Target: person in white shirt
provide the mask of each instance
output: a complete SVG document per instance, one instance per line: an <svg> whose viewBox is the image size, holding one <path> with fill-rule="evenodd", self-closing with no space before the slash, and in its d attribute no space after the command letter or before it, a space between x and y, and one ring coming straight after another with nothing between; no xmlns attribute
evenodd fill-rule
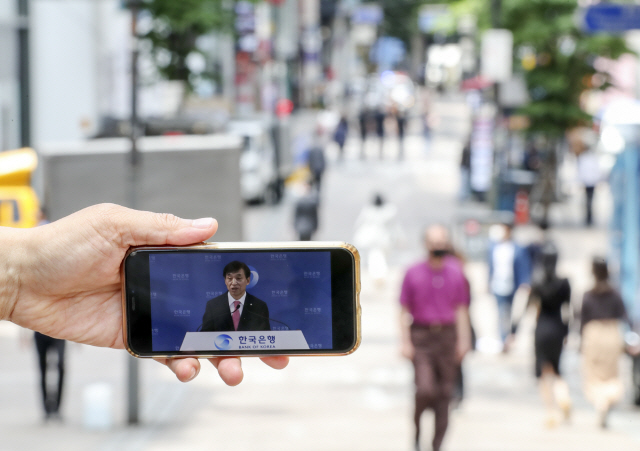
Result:
<svg viewBox="0 0 640 451"><path fill-rule="evenodd" d="M517 244L512 238L512 224L502 224L497 226L501 236L496 236L495 242L490 246L489 255L489 289L496 299L498 307L500 336L505 349L509 338L512 334L512 323L511 319L513 298L519 286L529 286L531 276L531 259L527 249Z"/></svg>

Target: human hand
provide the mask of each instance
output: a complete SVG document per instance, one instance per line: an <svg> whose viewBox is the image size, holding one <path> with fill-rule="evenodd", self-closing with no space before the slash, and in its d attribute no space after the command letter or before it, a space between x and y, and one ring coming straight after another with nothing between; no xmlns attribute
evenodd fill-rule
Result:
<svg viewBox="0 0 640 451"><path fill-rule="evenodd" d="M403 340L401 344L400 354L405 358L411 360L413 360L415 353L415 349L413 345L410 340Z"/></svg>
<svg viewBox="0 0 640 451"><path fill-rule="evenodd" d="M129 246L148 245L186 245L201 242L211 237L217 229L217 222L212 218L193 220L182 219L172 215L138 211L111 204L102 204L87 208L53 223L32 229L1 229L0 244L9 251L1 256L8 258L7 283L0 292L0 319L7 319L21 326L54 337L99 347L123 348L120 266ZM210 358L225 383L235 385L242 381L242 369L238 358ZM161 359L183 383L194 378L200 369L200 362L194 358ZM284 368L288 362L288 357L269 357L261 360L275 368Z"/></svg>
<svg viewBox="0 0 640 451"><path fill-rule="evenodd" d="M502 352L506 354L510 352L515 343L515 335L511 333L512 334L507 335L503 345L503 349Z"/></svg>
<svg viewBox="0 0 640 451"><path fill-rule="evenodd" d="M472 350L472 346L470 341L466 340L461 340L459 339L456 344L456 359L458 363L462 362L462 361L466 355L467 354Z"/></svg>

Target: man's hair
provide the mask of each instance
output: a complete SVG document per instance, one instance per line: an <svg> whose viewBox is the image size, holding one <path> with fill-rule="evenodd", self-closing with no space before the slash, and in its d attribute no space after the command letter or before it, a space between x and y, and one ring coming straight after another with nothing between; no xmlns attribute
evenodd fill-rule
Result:
<svg viewBox="0 0 640 451"><path fill-rule="evenodd" d="M592 259L592 271L597 281L602 282L607 281L609 277L608 265L606 259L597 256Z"/></svg>
<svg viewBox="0 0 640 451"><path fill-rule="evenodd" d="M232 261L225 266L223 270L223 278L229 273L234 273L242 269L246 278L250 278L251 272L249 268L245 263L238 261Z"/></svg>

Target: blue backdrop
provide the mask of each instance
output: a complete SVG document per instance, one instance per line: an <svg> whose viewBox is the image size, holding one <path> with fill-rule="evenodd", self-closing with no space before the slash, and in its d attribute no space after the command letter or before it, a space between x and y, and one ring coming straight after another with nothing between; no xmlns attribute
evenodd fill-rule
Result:
<svg viewBox="0 0 640 451"><path fill-rule="evenodd" d="M225 265L234 260L245 262L252 271L251 282L247 288L247 292L266 302L269 309L272 330L301 329L311 349L328 349L332 347L332 330L330 262L330 252L247 252L229 253L219 252L161 253L151 254L149 264L151 307L152 341L153 351L179 350L186 332L196 331L201 324L207 301L227 292L222 272Z"/></svg>

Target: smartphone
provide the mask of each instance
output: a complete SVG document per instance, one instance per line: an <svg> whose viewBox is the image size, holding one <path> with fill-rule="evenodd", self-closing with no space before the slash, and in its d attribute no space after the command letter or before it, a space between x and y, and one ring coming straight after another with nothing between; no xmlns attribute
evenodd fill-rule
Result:
<svg viewBox="0 0 640 451"><path fill-rule="evenodd" d="M292 355L346 355L355 351L361 342L359 296L360 290L359 255L355 247L346 243L293 242L289 243L208 243L179 247L134 247L129 250L122 263L123 323L124 342L128 352L137 357L185 357Z"/></svg>

